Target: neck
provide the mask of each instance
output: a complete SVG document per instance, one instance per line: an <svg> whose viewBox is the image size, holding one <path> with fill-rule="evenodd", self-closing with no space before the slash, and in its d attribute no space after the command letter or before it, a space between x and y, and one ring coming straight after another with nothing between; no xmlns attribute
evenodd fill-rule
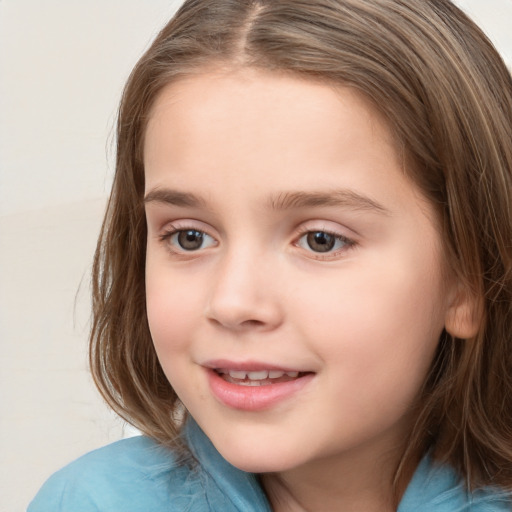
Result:
<svg viewBox="0 0 512 512"><path fill-rule="evenodd" d="M376 458L374 453L364 458L359 451L356 458L347 454L341 461L339 457L334 460L320 460L286 471L261 475L261 481L274 512L325 512L336 510L343 512L392 512L396 510L397 498L393 484L393 479L398 460L397 455L389 454ZM406 484L412 475L414 467L406 471L406 482L398 491L401 496L405 490Z"/></svg>

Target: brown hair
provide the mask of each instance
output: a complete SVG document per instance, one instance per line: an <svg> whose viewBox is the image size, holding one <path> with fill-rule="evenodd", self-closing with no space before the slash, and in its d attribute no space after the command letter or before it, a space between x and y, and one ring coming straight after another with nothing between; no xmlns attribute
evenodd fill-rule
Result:
<svg viewBox="0 0 512 512"><path fill-rule="evenodd" d="M479 28L448 0L203 0L187 0L134 68L123 94L117 127L117 164L115 178L94 261L93 278L94 319L91 336L90 359L94 379L105 399L122 417L161 443L174 444L180 425L172 417L181 404L157 361L147 323L144 280L146 227L143 204L144 178L142 145L150 109L161 89L177 78L215 65L262 68L353 87L370 99L384 115L404 151L406 171L438 210L445 249L450 266L471 293L482 300L482 318L477 336L461 341L444 332L415 411L415 424L396 476L396 484L413 462L430 450L435 458L453 465L469 486L498 485L512 490L512 216L512 79L500 57Z"/></svg>

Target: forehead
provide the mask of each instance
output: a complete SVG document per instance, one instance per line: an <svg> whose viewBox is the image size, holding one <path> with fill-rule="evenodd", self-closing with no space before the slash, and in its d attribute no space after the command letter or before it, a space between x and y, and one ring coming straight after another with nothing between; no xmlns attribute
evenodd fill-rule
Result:
<svg viewBox="0 0 512 512"><path fill-rule="evenodd" d="M298 157L314 169L319 158L337 158L336 148L346 144L365 152L372 152L374 147L379 146L379 152L385 146L390 158L398 157L393 135L381 115L365 97L352 88L336 86L308 80L288 74L248 69L238 71L203 73L182 78L166 86L160 93L151 110L144 140L144 157L146 169L153 169L163 163L162 159L170 163L181 157L207 168L214 165L209 153L216 153L216 157L228 152L232 164L237 165L233 159L242 154L255 160L273 155L273 160L265 163L267 168L292 163L293 157Z"/></svg>

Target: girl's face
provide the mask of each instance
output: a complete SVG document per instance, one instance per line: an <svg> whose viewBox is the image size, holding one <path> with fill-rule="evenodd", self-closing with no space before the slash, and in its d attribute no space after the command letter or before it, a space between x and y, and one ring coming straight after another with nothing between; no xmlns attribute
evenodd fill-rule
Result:
<svg viewBox="0 0 512 512"><path fill-rule="evenodd" d="M245 470L256 472L284 471L329 461L335 463L365 456L369 460L401 447L410 426L410 408L426 376L441 333L451 309L452 284L447 282L441 244L433 210L405 175L389 129L370 104L350 88L334 88L278 74L247 70L238 72L196 75L167 86L156 101L147 129L145 144L146 204L148 227L146 279L149 326L162 367L183 403L227 461Z"/></svg>

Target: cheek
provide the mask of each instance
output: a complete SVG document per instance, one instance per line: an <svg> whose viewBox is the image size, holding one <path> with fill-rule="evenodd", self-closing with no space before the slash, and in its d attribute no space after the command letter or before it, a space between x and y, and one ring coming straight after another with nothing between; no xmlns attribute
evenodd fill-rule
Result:
<svg viewBox="0 0 512 512"><path fill-rule="evenodd" d="M405 384L412 390L421 384L427 372L444 325L444 294L441 276L435 257L421 258L416 254L406 255L380 253L380 258L360 265L356 264L340 272L336 279L325 280L324 286L316 288L322 293L309 293L305 291L297 297L298 318L310 318L310 322L302 324L306 339L314 340L314 348L323 361L330 362L330 367L347 377L347 381L361 381L363 390L378 393L381 386L372 384L378 383L397 388Z"/></svg>
<svg viewBox="0 0 512 512"><path fill-rule="evenodd" d="M162 265L153 264L152 260L148 259L146 269L146 301L149 326L155 348L163 366L167 364L166 354L175 354L186 348L186 341L188 332L196 320L198 295L196 286L191 283L184 282L180 274L174 275Z"/></svg>
<svg viewBox="0 0 512 512"><path fill-rule="evenodd" d="M191 358L191 348L194 337L194 330L199 321L198 314L198 298L197 288L189 283L183 283L179 274L171 277L168 272L159 272L149 268L146 273L146 297L148 321L151 334L156 353L165 374L173 388L183 402L188 404L201 397L201 387L198 381Z"/></svg>

